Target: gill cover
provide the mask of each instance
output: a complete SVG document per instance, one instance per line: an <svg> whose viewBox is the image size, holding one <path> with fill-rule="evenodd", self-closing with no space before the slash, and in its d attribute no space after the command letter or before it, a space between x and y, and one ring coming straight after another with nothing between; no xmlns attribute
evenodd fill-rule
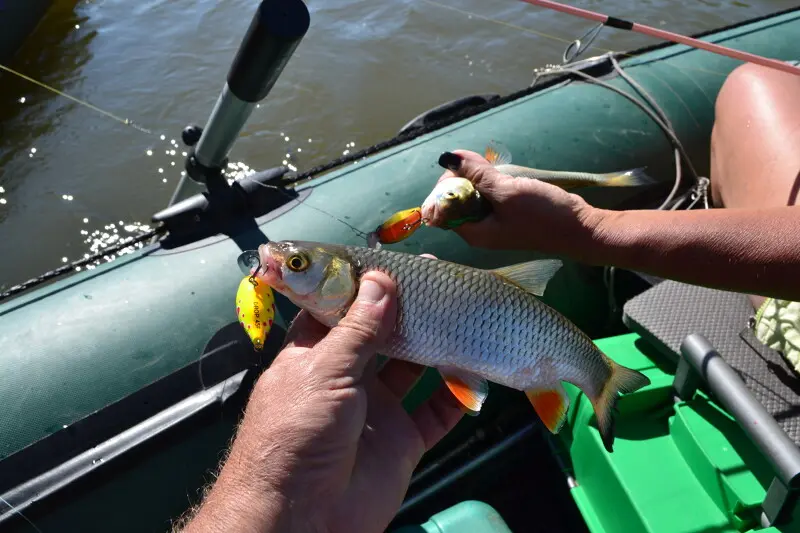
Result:
<svg viewBox="0 0 800 533"><path fill-rule="evenodd" d="M346 313L356 294L357 284L352 264L345 258L341 257L334 251L328 250L323 247L300 243L292 243L287 248L281 260L282 289L278 289L298 306L308 311L320 322L330 327L334 327ZM298 258L303 258L293 266L292 262Z"/></svg>

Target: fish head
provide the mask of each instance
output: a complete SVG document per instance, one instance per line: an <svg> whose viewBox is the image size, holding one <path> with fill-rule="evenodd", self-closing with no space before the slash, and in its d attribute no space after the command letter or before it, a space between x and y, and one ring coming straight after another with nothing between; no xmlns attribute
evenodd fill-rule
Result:
<svg viewBox="0 0 800 533"><path fill-rule="evenodd" d="M354 300L358 284L352 262L334 247L329 247L322 244L300 241L272 241L260 246L258 251L261 267L255 276L286 297L299 307L308 311L321 322L332 327L342 318Z"/></svg>
<svg viewBox="0 0 800 533"><path fill-rule="evenodd" d="M451 221L463 218L465 210L469 210L474 201L478 196L477 191L468 179L457 177L450 177L444 179L437 184L422 204L421 209L421 214L427 225L441 228Z"/></svg>

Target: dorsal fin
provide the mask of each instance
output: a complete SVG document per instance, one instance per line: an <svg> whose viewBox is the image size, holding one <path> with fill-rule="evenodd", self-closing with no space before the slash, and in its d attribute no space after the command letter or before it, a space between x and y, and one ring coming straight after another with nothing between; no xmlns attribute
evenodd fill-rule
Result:
<svg viewBox="0 0 800 533"><path fill-rule="evenodd" d="M547 284L562 265L562 261L555 259L548 259L544 260L537 260L508 266L492 270L496 275L519 286L523 289L535 295L539 296L543 295Z"/></svg>
<svg viewBox="0 0 800 533"><path fill-rule="evenodd" d="M511 163L512 157L509 150L495 141L493 139L486 148L485 153L485 157L493 166L506 165Z"/></svg>

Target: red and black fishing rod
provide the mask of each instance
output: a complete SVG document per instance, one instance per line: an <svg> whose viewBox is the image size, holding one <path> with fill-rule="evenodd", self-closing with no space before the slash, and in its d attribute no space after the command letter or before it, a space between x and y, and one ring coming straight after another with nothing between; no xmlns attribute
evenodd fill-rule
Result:
<svg viewBox="0 0 800 533"><path fill-rule="evenodd" d="M796 75L800 75L800 68L785 62L730 48L667 31L580 8L566 5L550 0L520 0L527 3L601 23L606 26L638 33L722 55L735 59L760 65Z"/></svg>

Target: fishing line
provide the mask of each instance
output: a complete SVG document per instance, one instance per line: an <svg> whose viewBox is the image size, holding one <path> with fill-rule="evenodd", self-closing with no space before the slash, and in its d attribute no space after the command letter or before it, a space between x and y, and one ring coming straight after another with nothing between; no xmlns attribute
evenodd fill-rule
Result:
<svg viewBox="0 0 800 533"><path fill-rule="evenodd" d="M599 24L591 28L580 37L576 39L566 47L562 55L562 64L566 64L574 62L579 57L588 49L591 47L594 41L604 27L604 24ZM574 47L575 51L569 56L570 51ZM588 39L584 44L583 39Z"/></svg>
<svg viewBox="0 0 800 533"><path fill-rule="evenodd" d="M88 102L75 97L19 72L0 63L0 69L4 70L10 73L37 85L60 96L64 97L120 123L124 125L130 126L138 130L148 134L153 134L153 131L143 127L134 122L129 119L120 117L108 111L102 109Z"/></svg>
<svg viewBox="0 0 800 533"><path fill-rule="evenodd" d="M567 44L571 44L573 42L564 38L552 35L516 25L514 24L491 18L455 7L439 3L432 0L421 0L422 2L430 4L440 8L455 11L465 15L508 27L527 33Z"/></svg>
<svg viewBox="0 0 800 533"><path fill-rule="evenodd" d="M0 495L0 501L7 505L10 510L21 517L26 521L39 533L43 533L32 521L14 506L12 505Z"/></svg>
<svg viewBox="0 0 800 533"><path fill-rule="evenodd" d="M88 102L75 97L28 76L0 63L0 69L1 69L46 89L56 94L64 97L114 120L124 125L130 126L138 130L148 134L154 134L154 132L137 124L129 119L120 117L108 111L102 109ZM321 209L306 203L302 200L298 200L298 202L327 216L343 224L353 231L357 236L367 238L367 233L362 231L341 219ZM261 186L274 189L295 200L280 187L264 184L246 177L241 179L246 179Z"/></svg>
<svg viewBox="0 0 800 533"><path fill-rule="evenodd" d="M326 211L310 204L307 204L305 200L301 200L292 196L281 187L273 185L266 184L245 176L240 180L247 180L262 187L276 190L292 200L296 200L300 204L317 211L345 225L358 236L363 238L367 238L368 234L345 221Z"/></svg>
<svg viewBox="0 0 800 533"><path fill-rule="evenodd" d="M581 52L574 55L576 57L591 48L610 54L615 54L624 57L636 57L634 54L626 52L619 52L602 47L598 45L594 45L593 42L605 24L599 24L599 27L592 27L578 39L572 40L527 28L462 9L437 2L433 0L420 0L423 2L440 8L454 11L469 17L473 17L537 36L563 43L568 45L567 50L571 47L577 45ZM691 71L698 71L727 78L728 74L703 68L682 66L680 69ZM586 38L591 35L586 45L582 45L581 40Z"/></svg>

